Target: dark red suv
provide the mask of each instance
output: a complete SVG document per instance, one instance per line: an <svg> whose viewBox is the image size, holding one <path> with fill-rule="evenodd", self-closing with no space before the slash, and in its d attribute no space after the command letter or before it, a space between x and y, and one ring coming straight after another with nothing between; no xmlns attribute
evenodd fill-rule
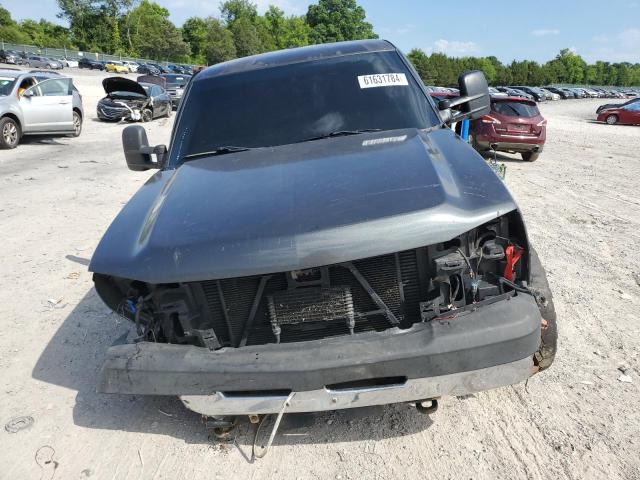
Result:
<svg viewBox="0 0 640 480"><path fill-rule="evenodd" d="M470 127L474 148L482 153L492 150L521 154L523 159L527 161L535 161L538 157L542 150L546 139L546 121L541 115L535 102L519 97L494 97L491 101L491 112L472 123Z"/></svg>

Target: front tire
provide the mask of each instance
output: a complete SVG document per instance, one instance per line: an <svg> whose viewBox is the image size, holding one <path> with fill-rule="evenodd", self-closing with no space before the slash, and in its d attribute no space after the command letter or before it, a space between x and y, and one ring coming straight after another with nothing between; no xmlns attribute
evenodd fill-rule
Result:
<svg viewBox="0 0 640 480"><path fill-rule="evenodd" d="M82 131L82 118L80 114L74 110L73 115L74 133L70 136L75 137L81 136L80 135Z"/></svg>
<svg viewBox="0 0 640 480"><path fill-rule="evenodd" d="M607 124L611 125L615 125L618 121L618 119L617 115L611 114L612 115L608 115L605 120Z"/></svg>
<svg viewBox="0 0 640 480"><path fill-rule="evenodd" d="M153 120L153 113L151 109L147 108L145 108L142 112L142 121L146 123L147 122L149 122Z"/></svg>
<svg viewBox="0 0 640 480"><path fill-rule="evenodd" d="M531 162L536 161L539 157L540 153L538 152L522 152L521 155L524 161Z"/></svg>
<svg viewBox="0 0 640 480"><path fill-rule="evenodd" d="M8 117L0 119L0 148L5 149L12 149L16 147L19 143L21 136L21 130L19 125L16 121Z"/></svg>

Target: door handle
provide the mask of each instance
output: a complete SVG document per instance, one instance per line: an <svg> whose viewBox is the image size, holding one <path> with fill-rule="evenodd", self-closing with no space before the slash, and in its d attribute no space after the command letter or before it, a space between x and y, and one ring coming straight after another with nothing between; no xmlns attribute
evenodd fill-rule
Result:
<svg viewBox="0 0 640 480"><path fill-rule="evenodd" d="M61 104L69 104L72 102L69 100L62 100L58 103Z"/></svg>

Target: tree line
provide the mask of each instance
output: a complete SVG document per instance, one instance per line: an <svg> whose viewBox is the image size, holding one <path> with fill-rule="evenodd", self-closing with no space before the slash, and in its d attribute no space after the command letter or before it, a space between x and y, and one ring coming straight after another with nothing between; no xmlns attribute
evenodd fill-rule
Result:
<svg viewBox="0 0 640 480"><path fill-rule="evenodd" d="M190 17L179 29L170 21L170 11L151 0L57 0L60 11L58 17L67 21L68 28L44 20L36 21L32 20L14 21L9 12L0 5L0 39L6 42L30 44L42 47L63 48L197 64L211 64L235 58L274 50L314 44L357 39L377 38L371 24L367 22L365 10L354 0L321 0L309 6L305 15L287 15L279 8L271 5L264 15L259 15L255 4L248 0L226 0L220 4L220 17Z"/></svg>
<svg viewBox="0 0 640 480"><path fill-rule="evenodd" d="M640 63L632 64L627 62L615 63L598 61L593 64L587 64L582 57L569 49L562 49L555 58L543 64L528 60L514 61L504 66L495 56L453 58L441 53L433 53L429 55L418 49L413 49L408 56L425 83L431 85L453 86L457 84L457 78L460 72L467 70L482 70L490 85L520 85L539 86L555 84L577 84L631 86L640 85Z"/></svg>
<svg viewBox="0 0 640 480"><path fill-rule="evenodd" d="M248 0L228 0L221 3L219 17L191 17L179 28L170 21L170 11L151 0L57 0L60 11L58 16L69 24L68 28L43 19L15 22L7 10L0 5L0 40L52 48L64 48L195 64L212 64L239 57L281 49L335 41L377 38L372 25L366 20L366 11L353 0L320 0L310 5L304 15L288 15L272 4L263 15L258 14L257 5ZM577 53L565 48L553 59L543 64L526 60L503 64L495 57L451 57L439 52L428 54L417 48L407 55L426 84L448 86L455 85L460 72L471 69L482 69L491 85L543 85L559 83L627 86L640 85L640 64L602 62L587 64Z"/></svg>

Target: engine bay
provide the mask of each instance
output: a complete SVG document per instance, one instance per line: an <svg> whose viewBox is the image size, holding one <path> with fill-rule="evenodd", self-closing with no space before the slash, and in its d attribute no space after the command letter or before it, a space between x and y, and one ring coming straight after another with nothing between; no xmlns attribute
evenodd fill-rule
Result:
<svg viewBox="0 0 640 480"><path fill-rule="evenodd" d="M406 329L419 322L447 321L472 312L484 305L504 300L527 290L529 267L525 232L519 213L514 211L445 242L381 256L300 270L238 278L156 285L99 274L93 276L98 293L114 311L134 322L140 341L195 345L215 350L226 347L240 348L249 345L319 340L324 338L397 328Z"/></svg>

